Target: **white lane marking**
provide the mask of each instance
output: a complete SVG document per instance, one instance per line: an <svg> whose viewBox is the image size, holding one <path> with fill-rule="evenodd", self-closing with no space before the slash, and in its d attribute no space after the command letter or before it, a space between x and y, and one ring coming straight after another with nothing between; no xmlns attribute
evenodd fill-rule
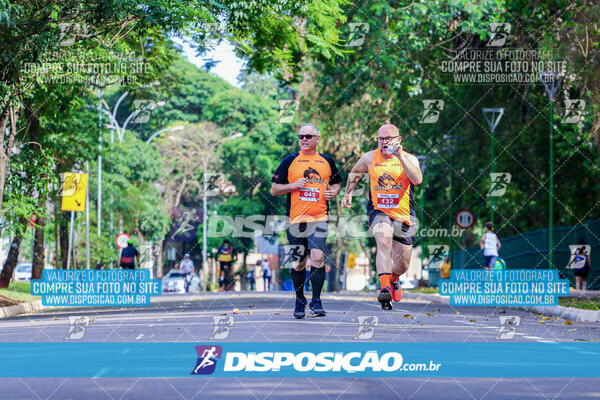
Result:
<svg viewBox="0 0 600 400"><path fill-rule="evenodd" d="M542 338L535 336L525 336L525 335L522 337L527 339L534 340L543 340Z"/></svg>
<svg viewBox="0 0 600 400"><path fill-rule="evenodd" d="M144 334L141 334L137 336L136 339L137 340L139 340L144 337Z"/></svg>

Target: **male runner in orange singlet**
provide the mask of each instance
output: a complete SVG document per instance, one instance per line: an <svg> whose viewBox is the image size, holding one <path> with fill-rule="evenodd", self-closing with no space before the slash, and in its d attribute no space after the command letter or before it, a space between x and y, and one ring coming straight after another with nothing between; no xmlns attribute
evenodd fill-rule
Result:
<svg viewBox="0 0 600 400"><path fill-rule="evenodd" d="M342 203L343 208L350 208L352 200L351 192L360 180L363 173L369 173L370 181L369 203L367 210L369 225L377 244L376 265L381 285L378 299L383 309L392 310L391 300L400 301L402 294L399 278L408 268L416 229L416 215L414 207L414 186L422 184L422 175L417 158L403 150L398 128L391 124L385 124L378 131L378 149L364 154L359 160L350 173Z"/></svg>

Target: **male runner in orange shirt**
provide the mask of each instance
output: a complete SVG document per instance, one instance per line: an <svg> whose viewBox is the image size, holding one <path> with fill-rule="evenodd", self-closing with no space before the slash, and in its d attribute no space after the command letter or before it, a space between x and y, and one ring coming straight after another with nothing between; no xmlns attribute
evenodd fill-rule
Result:
<svg viewBox="0 0 600 400"><path fill-rule="evenodd" d="M289 244L302 246L301 260L293 263L291 271L292 280L296 294L295 318L304 318L307 301L303 292L306 276L305 267L309 250L311 259L310 278L312 285L312 296L310 308L316 316L326 316L320 297L325 278L324 257L325 245L328 232L327 226L328 216L328 201L334 199L341 189L341 178L332 158L316 151L320 138L317 127L312 124L303 124L298 132L300 151L286 156L277 169L272 179L271 195L275 196L287 195L286 209L289 220L287 235Z"/></svg>
<svg viewBox="0 0 600 400"><path fill-rule="evenodd" d="M370 182L369 202L367 211L369 224L377 244L376 265L381 285L378 299L383 309L392 310L391 300L401 301L402 293L398 277L408 270L416 228L416 217L413 190L414 186L422 184L422 175L417 158L403 150L398 128L391 124L385 124L378 131L378 149L364 154L353 168L348 179L345 193L342 202L342 207L349 208L352 200L351 193L363 174L369 172Z"/></svg>

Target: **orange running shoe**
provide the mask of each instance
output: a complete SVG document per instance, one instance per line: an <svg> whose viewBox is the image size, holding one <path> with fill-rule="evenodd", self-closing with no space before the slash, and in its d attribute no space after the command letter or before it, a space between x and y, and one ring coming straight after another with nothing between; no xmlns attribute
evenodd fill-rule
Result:
<svg viewBox="0 0 600 400"><path fill-rule="evenodd" d="M390 291L392 296L392 300L395 302L400 302L402 298L402 290L401 285L399 279L395 281L397 282L390 282L390 286L391 290Z"/></svg>

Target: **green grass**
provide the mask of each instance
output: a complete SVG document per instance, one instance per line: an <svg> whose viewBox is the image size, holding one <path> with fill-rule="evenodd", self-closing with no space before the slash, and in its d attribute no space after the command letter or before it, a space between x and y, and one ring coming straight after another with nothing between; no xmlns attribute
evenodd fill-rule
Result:
<svg viewBox="0 0 600 400"><path fill-rule="evenodd" d="M415 293L438 294L438 288L436 287L420 287L422 288L410 289L402 289L408 292Z"/></svg>
<svg viewBox="0 0 600 400"><path fill-rule="evenodd" d="M573 307L582 309L593 310L600 310L600 297L577 298L571 297L560 297L559 300L559 305L567 307Z"/></svg>
<svg viewBox="0 0 600 400"><path fill-rule="evenodd" d="M0 289L0 296L3 296L15 301L20 302L29 302L39 300L42 298L38 296L30 296L30 283L26 282L11 282L8 289Z"/></svg>

